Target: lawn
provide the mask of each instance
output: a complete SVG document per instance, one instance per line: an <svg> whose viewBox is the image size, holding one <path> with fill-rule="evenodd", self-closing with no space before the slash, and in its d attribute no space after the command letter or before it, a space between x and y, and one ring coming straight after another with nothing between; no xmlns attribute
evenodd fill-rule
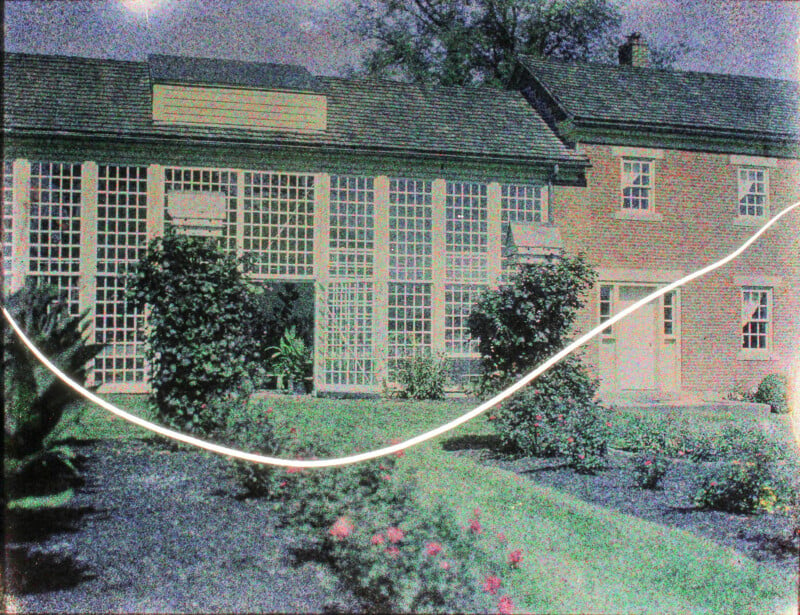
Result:
<svg viewBox="0 0 800 615"><path fill-rule="evenodd" d="M442 445L454 438L487 436L492 433L491 425L482 417L432 442L408 450L401 461L403 471L416 475L420 499L426 506L445 501L455 520L463 526L476 508L480 508L483 531L472 564L483 571L497 572L519 611L544 612L759 613L788 611L794 591L792 575L682 530L672 529L596 506L525 479L514 472L482 464L475 458L446 451ZM340 455L381 446L397 439L404 439L453 419L472 407L470 401L416 402L377 400L339 400L305 397L271 396L252 403L253 416L269 413L282 428L294 427L299 436L331 443ZM87 409L81 424L70 434L77 438L136 438L143 432L98 409ZM734 415L724 416L699 412L684 417L695 429L716 431L727 424L745 423L785 434L788 423L782 418L761 416L756 422ZM144 412L145 405L139 397L113 396L112 401L135 412ZM507 551L521 548L524 558L518 569L510 569L506 562ZM498 541L497 532L505 534L507 545Z"/></svg>

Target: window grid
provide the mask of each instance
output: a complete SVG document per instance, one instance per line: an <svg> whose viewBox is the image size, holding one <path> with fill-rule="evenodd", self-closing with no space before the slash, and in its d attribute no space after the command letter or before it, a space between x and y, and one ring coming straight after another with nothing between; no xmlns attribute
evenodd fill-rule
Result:
<svg viewBox="0 0 800 615"><path fill-rule="evenodd" d="M390 379L394 378L398 365L398 360L404 357L430 353L431 348L432 314L431 302L432 292L431 283L389 282L388 287L388 351Z"/></svg>
<svg viewBox="0 0 800 615"><path fill-rule="evenodd" d="M601 324L611 318L613 302L613 285L601 285L600 288L599 315ZM607 335L612 334L612 326L609 326L602 330L602 334Z"/></svg>
<svg viewBox="0 0 800 615"><path fill-rule="evenodd" d="M462 356L471 357L478 354L478 340L471 340L467 322L471 312L479 297L486 287L481 285L461 284L447 284L445 288L445 348L449 356Z"/></svg>
<svg viewBox="0 0 800 615"><path fill-rule="evenodd" d="M81 164L42 162L32 162L31 167L29 237L29 274L41 283L52 285L64 293L71 313L77 315L79 311L80 233L81 199Z"/></svg>
<svg viewBox="0 0 800 615"><path fill-rule="evenodd" d="M663 301L663 334L667 337L674 337L676 332L675 329L675 311L677 308L677 299L675 291L664 294Z"/></svg>
<svg viewBox="0 0 800 615"><path fill-rule="evenodd" d="M767 213L767 182L768 178L766 169L754 168L743 168L739 170L738 180L739 202L739 215L749 217L764 217Z"/></svg>
<svg viewBox="0 0 800 615"><path fill-rule="evenodd" d="M4 160L3 167L3 201L2 205L3 209L2 240L3 264L3 276L6 290L10 289L11 278L13 274L13 162L9 160Z"/></svg>
<svg viewBox="0 0 800 615"><path fill-rule="evenodd" d="M267 172L244 172L244 253L253 256L253 273L263 276L308 277L313 276L314 202L314 176L308 175Z"/></svg>
<svg viewBox="0 0 800 615"><path fill-rule="evenodd" d="M431 181L401 179L390 179L389 186L389 279L400 281L430 281L432 277L432 227L433 223L432 204L432 185Z"/></svg>
<svg viewBox="0 0 800 615"><path fill-rule="evenodd" d="M769 341L771 318L771 290L767 288L745 287L742 291L742 349L765 350L769 349Z"/></svg>
<svg viewBox="0 0 800 615"><path fill-rule="evenodd" d="M373 318L374 290L372 282L332 282L327 285L325 308L326 312L324 382L329 385L374 385L376 362L373 335Z"/></svg>
<svg viewBox="0 0 800 615"><path fill-rule="evenodd" d="M213 192L225 195L226 222L223 234L223 246L229 251L235 251L237 247L236 229L237 223L237 172L230 170L211 168L177 167L168 167L164 169L165 185L165 213L167 213L167 199L170 191L180 191Z"/></svg>
<svg viewBox="0 0 800 615"><path fill-rule="evenodd" d="M652 161L639 159L622 160L622 209L645 211L651 209L651 191L653 184Z"/></svg>
<svg viewBox="0 0 800 615"><path fill-rule="evenodd" d="M541 186L525 185L506 185L501 185L501 207L503 223L528 223L544 221L544 210Z"/></svg>
<svg viewBox="0 0 800 615"><path fill-rule="evenodd" d="M449 282L485 282L488 274L487 263L488 239L488 207L487 188L485 184L448 182L446 188L446 234L445 238L446 260L446 277Z"/></svg>
<svg viewBox="0 0 800 615"><path fill-rule="evenodd" d="M332 176L330 195L330 220L329 224L330 236L330 255L329 276L336 278L364 278L373 276L374 226L374 182L373 178Z"/></svg>
<svg viewBox="0 0 800 615"><path fill-rule="evenodd" d="M134 166L98 165L97 264L97 282L94 319L96 343L108 344L94 362L93 380L95 384L143 382L145 375L145 369L143 340L144 320L143 314L128 303L125 297L125 277L145 252L147 239L146 223L147 217L147 166Z"/></svg>

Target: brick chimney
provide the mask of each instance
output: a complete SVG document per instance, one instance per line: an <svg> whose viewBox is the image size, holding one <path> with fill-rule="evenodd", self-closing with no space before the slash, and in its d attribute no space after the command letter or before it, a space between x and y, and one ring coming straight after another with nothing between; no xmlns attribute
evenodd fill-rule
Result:
<svg viewBox="0 0 800 615"><path fill-rule="evenodd" d="M646 43L638 32L633 32L628 37L626 42L619 47L619 65L624 66L645 67L649 66L649 50Z"/></svg>

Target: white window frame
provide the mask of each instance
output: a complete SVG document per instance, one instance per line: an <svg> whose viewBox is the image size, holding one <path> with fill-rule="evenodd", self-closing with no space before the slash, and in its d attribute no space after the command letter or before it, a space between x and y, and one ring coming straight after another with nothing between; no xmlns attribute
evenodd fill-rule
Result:
<svg viewBox="0 0 800 615"><path fill-rule="evenodd" d="M737 219L746 221L753 220L761 221L769 217L770 204L769 193L769 169L766 167L754 166L749 165L737 167ZM763 202L755 205L743 204L742 200L749 196L757 196L763 198ZM751 179L743 176L755 172L759 172L763 174L763 180L761 181ZM751 191L751 187L759 183L763 184L763 190L758 192ZM751 207L760 207L763 211L759 214L746 212Z"/></svg>
<svg viewBox="0 0 800 615"><path fill-rule="evenodd" d="M739 351L738 358L745 360L767 360L771 358L773 330L774 326L773 293L773 288L768 286L748 286L741 286L740 293L740 326L738 336ZM766 323L765 332L756 334L764 337L764 347L745 347L746 339L753 333L745 333L744 328L753 323ZM764 293L766 297L766 317L757 319L752 318L752 307L747 307L748 294Z"/></svg>
<svg viewBox="0 0 800 615"><path fill-rule="evenodd" d="M656 157L644 156L623 156L620 160L620 171L619 206L615 214L618 219L630 219L656 221L662 220L662 215L656 211ZM626 206L626 198L646 198L646 207L638 207ZM626 197L625 190L634 188L646 190L646 197ZM641 170L638 174L633 172L629 167L636 165L647 165L646 173ZM635 178L645 174L648 178L648 184L635 184ZM625 170L627 165L629 169Z"/></svg>

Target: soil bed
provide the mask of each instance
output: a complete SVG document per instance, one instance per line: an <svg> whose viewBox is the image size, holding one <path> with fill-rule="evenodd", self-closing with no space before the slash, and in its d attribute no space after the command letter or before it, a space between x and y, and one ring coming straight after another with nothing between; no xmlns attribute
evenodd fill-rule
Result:
<svg viewBox="0 0 800 615"><path fill-rule="evenodd" d="M161 441L97 441L76 447L85 457L82 469L87 480L55 526L51 517L36 537L36 527L15 525L9 517L6 529L6 576L10 591L6 598L7 612L351 612L358 607L325 566L313 562L297 563L293 554L304 546L302 541L290 528L278 527L276 516L264 501L236 499L239 488L230 476L228 460L196 451L176 450ZM34 568L27 579L23 573L33 563Z"/></svg>
<svg viewBox="0 0 800 615"><path fill-rule="evenodd" d="M567 467L564 460L555 458L510 458L484 448L466 448L455 453L475 457L484 463L512 471L538 484L568 493L587 502L670 527L678 528L715 541L720 544L731 547L753 559L787 569L795 570L798 565L798 543L793 516L788 513L745 515L695 508L692 499L705 464L696 464L686 460L673 460L658 490L641 489L635 486L633 472L628 463L631 454L611 449L608 459L608 468L593 475L582 475Z"/></svg>

